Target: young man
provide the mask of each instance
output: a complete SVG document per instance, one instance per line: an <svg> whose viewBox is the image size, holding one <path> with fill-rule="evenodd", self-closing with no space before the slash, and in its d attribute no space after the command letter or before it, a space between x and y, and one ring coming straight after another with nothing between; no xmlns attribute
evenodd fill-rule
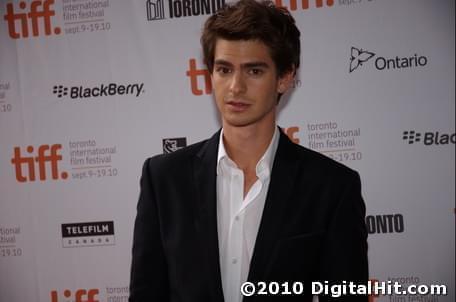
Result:
<svg viewBox="0 0 456 302"><path fill-rule="evenodd" d="M211 138L168 155L160 155L147 160L143 169L134 235L130 292L130 302L149 301L223 301L227 302L250 301L312 301L310 285L312 281L327 281L337 284L347 281L367 282L367 234L364 222L365 208L360 191L360 181L357 173L319 154L292 143L276 126L276 108L281 96L290 87L299 64L300 51L299 32L292 17L285 9L277 8L270 2L257 2L253 0L241 0L210 17L205 24L201 40L206 64L211 73L216 103L221 116L223 128ZM242 298L240 287L244 281L259 282L288 282L290 290L294 282L304 282L304 293L297 295L258 295ZM368 301L364 296L344 296L336 301ZM332 297L321 296L319 301L326 301Z"/></svg>

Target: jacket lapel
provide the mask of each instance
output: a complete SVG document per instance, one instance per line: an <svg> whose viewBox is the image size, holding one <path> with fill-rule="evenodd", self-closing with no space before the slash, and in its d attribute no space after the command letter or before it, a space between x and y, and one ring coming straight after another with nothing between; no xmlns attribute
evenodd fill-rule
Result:
<svg viewBox="0 0 456 302"><path fill-rule="evenodd" d="M287 201L291 193L296 174L298 170L298 162L294 150L295 146L281 130L278 148L275 157L267 196L256 240L253 255L251 260L248 281L259 281L264 280L267 267L268 260L280 233L281 222L287 218L284 216Z"/></svg>
<svg viewBox="0 0 456 302"><path fill-rule="evenodd" d="M196 195L197 213L196 226L203 239L207 244L203 258L206 263L207 271L209 274L207 277L207 282L211 282L213 286L206 286L210 290L213 298L211 301L224 301L220 269L217 222L216 200L216 171L218 147L220 130L207 141L196 155L193 162L194 182Z"/></svg>

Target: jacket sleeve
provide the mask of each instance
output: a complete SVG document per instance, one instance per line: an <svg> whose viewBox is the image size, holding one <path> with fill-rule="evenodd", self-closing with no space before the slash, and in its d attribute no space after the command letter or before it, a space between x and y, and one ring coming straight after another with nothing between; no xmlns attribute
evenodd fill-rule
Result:
<svg viewBox="0 0 456 302"><path fill-rule="evenodd" d="M169 288L167 266L160 229L159 212L157 205L157 201L154 195L154 190L150 173L151 165L151 158L144 163L140 184L140 194L137 206L137 214L134 226L134 234L133 239L129 302L140 302L169 301Z"/></svg>
<svg viewBox="0 0 456 302"><path fill-rule="evenodd" d="M337 208L328 228L328 236L324 243L322 259L320 266L321 277L320 282L327 281L332 285L342 284L345 280L348 288L349 281L358 284L367 284L368 279L367 236L367 230L365 224L365 218L366 210L364 202L361 195L361 185L358 173L353 172L353 176L348 183L337 205ZM319 297L319 302L330 301L368 301L367 295L343 295L339 298L324 295Z"/></svg>

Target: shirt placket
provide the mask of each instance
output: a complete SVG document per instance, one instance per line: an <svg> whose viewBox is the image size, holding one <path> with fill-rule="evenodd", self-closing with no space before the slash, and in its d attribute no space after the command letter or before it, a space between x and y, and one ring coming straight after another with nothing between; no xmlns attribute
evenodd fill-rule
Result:
<svg viewBox="0 0 456 302"><path fill-rule="evenodd" d="M243 216L241 209L243 198L243 188L244 178L241 170L233 167L231 176L232 180L232 184L230 192L231 197L230 222L229 243L228 241L229 255L228 263L230 280L229 292L234 296L230 297L230 301L238 301L240 296L239 288L242 268L242 258L243 232L242 228L243 222Z"/></svg>

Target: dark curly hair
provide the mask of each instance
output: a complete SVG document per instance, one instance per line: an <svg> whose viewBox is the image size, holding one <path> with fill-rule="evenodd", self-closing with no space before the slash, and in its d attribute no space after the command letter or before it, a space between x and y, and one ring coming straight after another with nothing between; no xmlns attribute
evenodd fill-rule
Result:
<svg viewBox="0 0 456 302"><path fill-rule="evenodd" d="M271 1L240 0L238 3L227 4L215 14L208 18L204 25L201 40L204 62L211 74L213 70L215 47L218 38L229 40L258 40L264 43L269 49L271 57L275 64L278 72L279 77L290 71L296 71L300 63L300 32L296 26L295 21L286 8L278 7Z"/></svg>

